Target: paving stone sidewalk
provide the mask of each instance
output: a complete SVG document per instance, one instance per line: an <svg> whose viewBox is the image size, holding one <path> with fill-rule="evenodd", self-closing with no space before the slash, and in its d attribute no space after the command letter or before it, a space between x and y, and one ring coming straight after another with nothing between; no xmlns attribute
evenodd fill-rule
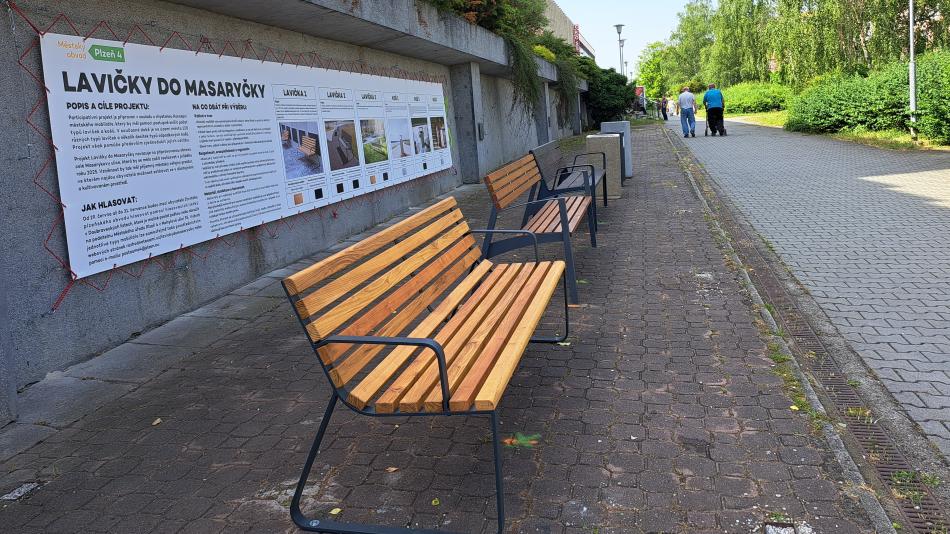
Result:
<svg viewBox="0 0 950 534"><path fill-rule="evenodd" d="M625 197L601 212L600 248L591 249L582 235L576 239L582 306L571 310L573 331L568 346L533 346L525 356L499 411L503 433L537 435L537 446L504 449L510 533L760 532L764 520L786 517L809 524L813 532L842 534L873 531L851 488L842 483L835 460L803 414L793 412L754 323L750 303L708 229L701 206L672 157L670 146L659 127L635 130L638 175L625 190ZM43 484L23 499L0 504L0 530L12 532L294 532L285 506L329 395L328 385L279 290L276 272L197 312L139 338L125 349L184 355L125 394L3 463L0 495L30 481ZM492 533L494 508L490 436L485 418L465 417L379 422L338 410L316 465L305 509L323 513L339 507L341 519ZM488 201L481 187L459 193L463 212L484 223ZM223 321L219 332L208 329L207 317ZM556 312L544 324L557 325Z"/></svg>
<svg viewBox="0 0 950 534"><path fill-rule="evenodd" d="M883 150L852 143L730 122L727 138L689 139L686 144L753 226L792 270L843 336L945 456L950 460L950 153Z"/></svg>

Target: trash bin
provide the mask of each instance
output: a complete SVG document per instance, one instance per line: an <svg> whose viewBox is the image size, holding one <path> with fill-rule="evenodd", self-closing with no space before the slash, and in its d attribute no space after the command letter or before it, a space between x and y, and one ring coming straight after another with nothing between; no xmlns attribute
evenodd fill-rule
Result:
<svg viewBox="0 0 950 534"><path fill-rule="evenodd" d="M622 152L622 135L618 133L601 133L587 135L587 152L602 152L606 154L606 171L604 179L607 183L607 199L616 199L622 196L621 170L623 161ZM602 159L599 155L588 155L585 162L593 165L599 169L602 164Z"/></svg>
<svg viewBox="0 0 950 534"><path fill-rule="evenodd" d="M631 132L631 126L629 121L618 121L614 122L605 122L601 123L601 133L622 133L624 146L624 180L633 177L633 156Z"/></svg>

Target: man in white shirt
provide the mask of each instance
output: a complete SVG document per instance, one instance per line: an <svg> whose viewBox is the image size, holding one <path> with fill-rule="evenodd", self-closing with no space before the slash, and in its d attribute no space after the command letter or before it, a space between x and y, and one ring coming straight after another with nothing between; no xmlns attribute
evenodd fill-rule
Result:
<svg viewBox="0 0 950 534"><path fill-rule="evenodd" d="M688 87L684 87L678 97L678 101L681 111L680 117L682 130L685 138L695 137L695 126L696 122L695 118L696 106L696 102L695 95L690 91Z"/></svg>

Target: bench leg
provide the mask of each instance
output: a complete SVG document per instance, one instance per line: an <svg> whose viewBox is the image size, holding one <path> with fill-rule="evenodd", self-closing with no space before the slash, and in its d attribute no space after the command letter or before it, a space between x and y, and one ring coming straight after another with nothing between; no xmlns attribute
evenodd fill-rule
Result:
<svg viewBox="0 0 950 534"><path fill-rule="evenodd" d="M498 526L498 534L503 534L505 523L504 496L504 487L502 471L502 459L497 421L497 412L492 411L490 416L491 420L492 437L493 443L494 461L496 488L496 502Z"/></svg>
<svg viewBox="0 0 950 534"><path fill-rule="evenodd" d="M563 241L566 267L566 280L570 298L570 302L573 304L579 304L577 285L577 281L571 244L570 234L566 233L563 237Z"/></svg>
<svg viewBox="0 0 950 534"><path fill-rule="evenodd" d="M301 474L290 507L291 517L298 528L305 531L329 534L450 534L443 531L427 529L406 528L336 522L332 520L310 519L303 514L300 508L300 502L313 465L337 402L341 400L335 390L331 397ZM496 503L498 514L498 534L503 534L505 525L504 492L502 469L502 460L496 411L490 412L494 457L496 489Z"/></svg>
<svg viewBox="0 0 950 534"><path fill-rule="evenodd" d="M587 212L588 226L590 237L591 245L594 249L597 247L596 234L597 233L596 216L595 211L589 208Z"/></svg>
<svg viewBox="0 0 950 534"><path fill-rule="evenodd" d="M564 319L565 325L564 333L556 337L540 336L533 336L529 341L533 343L560 343L566 340L569 335L569 308L568 289L565 271L562 275L562 280L564 303Z"/></svg>
<svg viewBox="0 0 950 534"><path fill-rule="evenodd" d="M608 205L608 189L606 171L605 174L603 178L602 177L603 187L603 203L606 208Z"/></svg>
<svg viewBox="0 0 950 534"><path fill-rule="evenodd" d="M311 520L306 518L300 510L300 501L321 443L338 400L338 394L334 391L329 402L306 461L293 497L290 508L291 515L294 522L300 529L317 532L324 532L320 530L321 520Z"/></svg>

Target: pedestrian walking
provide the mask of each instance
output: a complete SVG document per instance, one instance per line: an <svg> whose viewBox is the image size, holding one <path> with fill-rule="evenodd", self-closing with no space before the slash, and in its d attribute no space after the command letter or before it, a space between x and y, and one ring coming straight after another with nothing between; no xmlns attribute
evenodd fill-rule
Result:
<svg viewBox="0 0 950 534"><path fill-rule="evenodd" d="M724 124L724 97L721 91L717 88L715 84L709 84L708 89L705 93L703 99L703 103L707 113L707 121L709 128L712 132L712 136L716 136L718 132L722 136L726 136L726 130Z"/></svg>
<svg viewBox="0 0 950 534"><path fill-rule="evenodd" d="M661 97L660 106L664 122L668 120L668 105L669 103L667 98L665 95Z"/></svg>
<svg viewBox="0 0 950 534"><path fill-rule="evenodd" d="M695 137L695 128L696 122L695 118L696 108L696 102L695 95L690 91L689 87L684 87L679 95L678 100L680 111L680 118L682 130L685 138L692 136Z"/></svg>

